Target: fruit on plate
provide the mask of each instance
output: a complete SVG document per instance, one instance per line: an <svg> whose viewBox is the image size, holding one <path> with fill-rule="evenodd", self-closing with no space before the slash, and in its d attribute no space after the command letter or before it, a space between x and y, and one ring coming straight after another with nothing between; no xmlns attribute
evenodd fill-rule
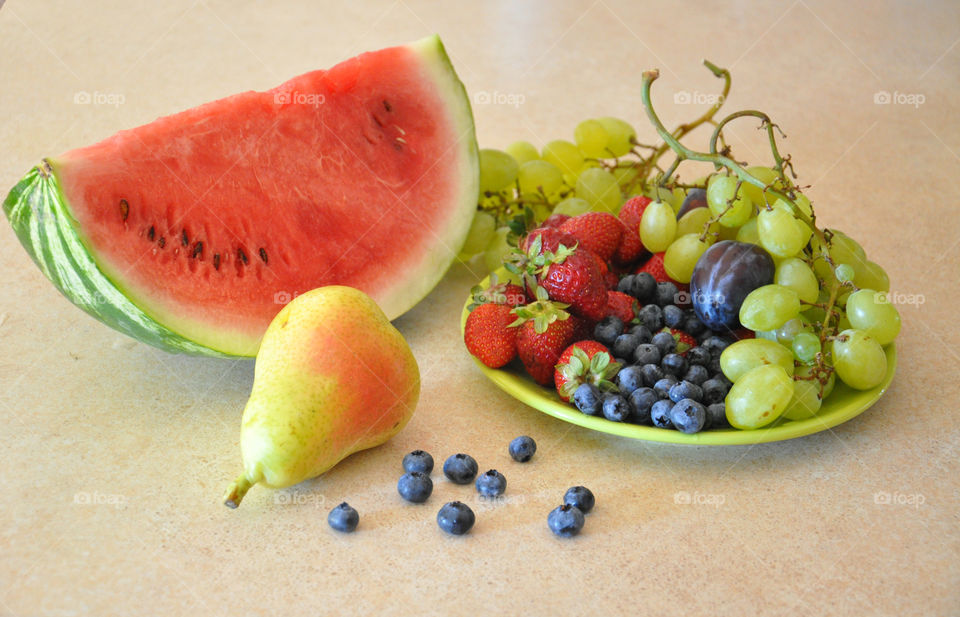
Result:
<svg viewBox="0 0 960 617"><path fill-rule="evenodd" d="M434 36L406 45L368 53L330 68L301 75L265 92L247 92L210 103L117 134L101 142L42 161L12 190L3 207L18 237L45 275L75 304L103 322L138 339L167 350L212 355L254 356L263 334L284 303L297 294L325 285L348 285L366 291L392 319L407 311L435 286L463 244L476 209L478 159L470 104L439 39Z"/></svg>
<svg viewBox="0 0 960 617"><path fill-rule="evenodd" d="M242 415L241 444L244 472L228 489L224 497L225 504L235 509L249 489L257 483L274 489L289 486L321 474L352 453L382 444L402 429L413 413L419 397L420 379L417 362L403 337L369 296L349 286L329 286L303 293L281 309L266 331L257 357L252 392Z"/></svg>

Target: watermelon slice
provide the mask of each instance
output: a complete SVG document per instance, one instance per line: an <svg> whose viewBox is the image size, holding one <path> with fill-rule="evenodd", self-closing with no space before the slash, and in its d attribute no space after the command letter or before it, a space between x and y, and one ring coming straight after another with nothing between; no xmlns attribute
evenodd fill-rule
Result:
<svg viewBox="0 0 960 617"><path fill-rule="evenodd" d="M47 160L29 172L7 197L3 209L22 243L46 276L75 304L104 323L165 350L208 355L253 356L273 316L293 297L316 287L335 284L355 286L374 298L391 320L411 308L435 286L459 251L475 212L478 187L477 147L469 101L437 36L410 44L363 54L325 71L308 72L266 92L247 92L181 112Z"/></svg>

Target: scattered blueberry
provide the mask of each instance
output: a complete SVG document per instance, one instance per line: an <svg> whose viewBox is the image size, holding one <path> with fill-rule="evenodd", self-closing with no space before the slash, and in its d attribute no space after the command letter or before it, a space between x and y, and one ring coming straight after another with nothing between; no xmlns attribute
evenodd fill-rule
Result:
<svg viewBox="0 0 960 617"><path fill-rule="evenodd" d="M646 304L654 300L656 296L657 283L654 277L650 274L646 272L635 274L633 284L633 291L632 295L642 303Z"/></svg>
<svg viewBox="0 0 960 617"><path fill-rule="evenodd" d="M679 381L672 375L666 375L654 384L653 388L661 398L669 398L669 391Z"/></svg>
<svg viewBox="0 0 960 617"><path fill-rule="evenodd" d="M620 393L626 396L644 385L644 379L642 367L633 365L620 369L616 376L616 380Z"/></svg>
<svg viewBox="0 0 960 617"><path fill-rule="evenodd" d="M706 349L700 346L691 348L687 351L685 356L689 364L708 367L711 359L711 353Z"/></svg>
<svg viewBox="0 0 960 617"><path fill-rule="evenodd" d="M651 388L647 387L643 387L635 390L629 395L629 401L634 410L634 419L637 423L646 424L650 422L650 414L652 407L660 398L658 394Z"/></svg>
<svg viewBox="0 0 960 617"><path fill-rule="evenodd" d="M343 532L352 532L357 528L359 521L359 515L357 511L347 503L343 502L332 509L328 515L328 523L333 529Z"/></svg>
<svg viewBox="0 0 960 617"><path fill-rule="evenodd" d="M578 410L587 415L596 416L601 414L602 396L599 390L595 385L588 383L582 383L574 392L572 399Z"/></svg>
<svg viewBox="0 0 960 617"><path fill-rule="evenodd" d="M681 328L686 316L683 310L673 304L668 304L663 309L663 313L665 325L670 328Z"/></svg>
<svg viewBox="0 0 960 617"><path fill-rule="evenodd" d="M638 312L638 316L640 323L648 328L651 332L660 331L663 327L663 316L662 309L655 304L645 304Z"/></svg>
<svg viewBox="0 0 960 617"><path fill-rule="evenodd" d="M713 378L704 382L701 386L703 393L703 402L709 405L710 404L718 403L724 401L728 389L724 383L718 379Z"/></svg>
<svg viewBox="0 0 960 617"><path fill-rule="evenodd" d="M661 360L661 353L658 347L652 343L644 343L636 346L633 355L636 364L643 365L651 364L658 365Z"/></svg>
<svg viewBox="0 0 960 617"><path fill-rule="evenodd" d="M725 402L720 402L711 404L706 407L706 414L707 416L706 425L711 428L724 428L729 426L725 412Z"/></svg>
<svg viewBox="0 0 960 617"><path fill-rule="evenodd" d="M556 508L550 512L547 519L550 530L556 535L560 537L571 537L576 535L580 532L584 525L584 515L577 507L565 504Z"/></svg>
<svg viewBox="0 0 960 617"><path fill-rule="evenodd" d="M430 454L422 450L417 449L405 455L402 462L402 466L405 472L413 472L415 471L430 474L434 467L434 460Z"/></svg>
<svg viewBox="0 0 960 617"><path fill-rule="evenodd" d="M674 283L667 281L665 282L658 282L656 290L656 301L659 306L662 307L673 304L677 301L677 295L679 290Z"/></svg>
<svg viewBox="0 0 960 617"><path fill-rule="evenodd" d="M704 428L706 421L706 408L699 402L689 399L682 399L674 405L670 412L670 419L673 425L678 431L689 434L696 433Z"/></svg>
<svg viewBox="0 0 960 617"><path fill-rule="evenodd" d="M475 484L477 490L482 496L489 497L496 497L503 494L506 488L507 482L502 473L492 468L478 477Z"/></svg>
<svg viewBox="0 0 960 617"><path fill-rule="evenodd" d="M702 385L710 378L708 369L703 366L694 364L689 366L682 379L691 382L702 387Z"/></svg>
<svg viewBox="0 0 960 617"><path fill-rule="evenodd" d="M632 355L634 350L639 344L639 336L628 333L624 333L616 337L611 348L614 356L621 358L630 358Z"/></svg>
<svg viewBox="0 0 960 617"><path fill-rule="evenodd" d="M672 428L673 426L669 416L674 403L668 399L662 399L654 403L651 409L651 420L653 425L660 428Z"/></svg>
<svg viewBox="0 0 960 617"><path fill-rule="evenodd" d="M680 377L687 371L687 363L685 359L682 355L675 353L669 353L664 355L661 361L661 365L665 373Z"/></svg>
<svg viewBox="0 0 960 617"><path fill-rule="evenodd" d="M594 328L594 338L599 342L609 347L617 337L623 333L624 325L621 319L614 315L609 315L598 322Z"/></svg>
<svg viewBox="0 0 960 617"><path fill-rule="evenodd" d="M439 527L446 532L455 535L461 535L466 533L471 529L475 522L476 518L474 512L465 504L459 501L447 502L438 512L437 519Z"/></svg>
<svg viewBox="0 0 960 617"><path fill-rule="evenodd" d="M632 414L632 410L627 400L622 394L616 393L607 393L604 397L602 407L603 416L607 419L616 422L625 422Z"/></svg>
<svg viewBox="0 0 960 617"><path fill-rule="evenodd" d="M694 383L686 381L680 381L669 389L669 397L673 402L678 402L684 399L691 399L699 402L703 397L702 389Z"/></svg>
<svg viewBox="0 0 960 617"><path fill-rule="evenodd" d="M563 500L564 504L573 506L577 508L584 514L589 513L593 508L595 504L595 498L592 492L587 488L583 486L575 486L568 489L565 494Z"/></svg>
<svg viewBox="0 0 960 617"><path fill-rule="evenodd" d="M535 454L537 447L535 442L530 436L519 436L511 441L508 448L509 454L515 461L522 462L528 462Z"/></svg>
<svg viewBox="0 0 960 617"><path fill-rule="evenodd" d="M652 363L641 366L641 371L643 375L645 385L652 388L660 379L664 378L665 375L658 363Z"/></svg>
<svg viewBox="0 0 960 617"><path fill-rule="evenodd" d="M398 481L397 490L401 497L407 501L414 503L422 503L426 501L432 493L433 485L432 481L427 473L419 471L412 471L404 474Z"/></svg>
<svg viewBox="0 0 960 617"><path fill-rule="evenodd" d="M443 468L444 475L451 481L457 484L467 484L473 481L478 472L478 464L474 458L466 454L459 453L449 457L445 462Z"/></svg>

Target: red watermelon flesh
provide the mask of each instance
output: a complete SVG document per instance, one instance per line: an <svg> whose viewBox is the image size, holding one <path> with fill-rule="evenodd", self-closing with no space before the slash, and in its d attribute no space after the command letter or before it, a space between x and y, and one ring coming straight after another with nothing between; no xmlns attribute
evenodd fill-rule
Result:
<svg viewBox="0 0 960 617"><path fill-rule="evenodd" d="M412 44L364 54L329 69L307 73L266 92L247 92L206 104L117 134L97 144L72 151L49 161L81 240L107 278L152 319L185 338L225 354L252 355L272 318L292 296L333 283L356 287L371 295L391 319L404 313L431 290L460 249L475 209L477 189L476 143L469 103L437 37Z"/></svg>

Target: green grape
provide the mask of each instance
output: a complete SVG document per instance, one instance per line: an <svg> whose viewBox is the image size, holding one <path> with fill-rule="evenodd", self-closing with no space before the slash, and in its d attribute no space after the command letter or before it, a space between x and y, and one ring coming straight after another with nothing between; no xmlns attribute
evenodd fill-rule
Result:
<svg viewBox="0 0 960 617"><path fill-rule="evenodd" d="M723 373L731 382L736 382L747 373L758 366L775 365L782 367L791 376L794 372L794 366L793 355L790 350L777 342L760 338L742 339L726 347L721 354L720 365Z"/></svg>
<svg viewBox="0 0 960 617"><path fill-rule="evenodd" d="M794 393L792 398L786 409L783 413L784 417L791 420L803 420L814 416L820 409L822 402L820 395L821 386L817 380L794 380Z"/></svg>
<svg viewBox="0 0 960 617"><path fill-rule="evenodd" d="M764 166L751 166L746 169L747 172L765 184L770 185L777 181L779 177L776 171L771 168ZM762 207L766 204L766 200L764 196L764 191L758 187L748 183L743 183L742 189L753 204ZM775 184L775 188L782 188L782 183Z"/></svg>
<svg viewBox="0 0 960 617"><path fill-rule="evenodd" d="M648 204L643 213L640 224L640 237L644 246L648 251L655 252L665 251L674 240L677 226L677 221L672 207L660 201L655 201Z"/></svg>
<svg viewBox="0 0 960 617"><path fill-rule="evenodd" d="M617 167L612 170L612 174L620 187L624 187L628 185L635 184L640 174L640 170L637 166L631 165L626 167Z"/></svg>
<svg viewBox="0 0 960 617"><path fill-rule="evenodd" d="M590 204L584 199L577 197L570 197L565 199L556 205L553 210L553 213L557 214L561 214L573 217L590 211Z"/></svg>
<svg viewBox="0 0 960 617"><path fill-rule="evenodd" d="M541 160L532 160L519 166L518 178L521 194L538 194L541 189L547 195L556 192L563 184L562 172L554 164Z"/></svg>
<svg viewBox="0 0 960 617"><path fill-rule="evenodd" d="M784 258L794 256L805 246L809 239L808 230L804 224L796 219L789 208L782 201L778 201L771 209L762 209L757 218L757 230L761 245L772 255Z"/></svg>
<svg viewBox="0 0 960 617"><path fill-rule="evenodd" d="M662 201L668 204L674 209L675 213L679 211L685 198L686 194L685 190L679 187L672 189L664 187L652 185L648 185L642 193L654 201Z"/></svg>
<svg viewBox="0 0 960 617"><path fill-rule="evenodd" d="M760 245L760 242L758 232L758 222L756 217L752 217L737 230L735 239L740 242L751 243L751 244Z"/></svg>
<svg viewBox="0 0 960 617"><path fill-rule="evenodd" d="M860 288L872 289L878 291L889 291L890 287L889 277L880 265L874 262L868 260L862 264L861 268L858 270L854 280Z"/></svg>
<svg viewBox="0 0 960 617"><path fill-rule="evenodd" d="M508 146L505 150L509 154L521 165L529 161L536 160L540 158L538 150L530 143L526 141L516 141Z"/></svg>
<svg viewBox="0 0 960 617"><path fill-rule="evenodd" d="M700 257L712 243L712 238L708 237L702 242L699 237L700 233L690 233L676 238L666 250L664 257L664 267L668 276L680 283L689 283L695 266Z"/></svg>
<svg viewBox="0 0 960 617"><path fill-rule="evenodd" d="M794 200L796 205L807 217L812 218L813 214L813 209L812 204L808 198L801 193L796 193Z"/></svg>
<svg viewBox="0 0 960 617"><path fill-rule="evenodd" d="M778 343L776 331L755 331L754 334L757 340L758 339L768 340L773 342Z"/></svg>
<svg viewBox="0 0 960 617"><path fill-rule="evenodd" d="M739 318L742 325L752 330L773 330L780 327L788 320L798 315L800 311L800 304L798 294L793 289L775 284L770 284L758 288L750 292L743 301L739 314Z"/></svg>
<svg viewBox="0 0 960 617"><path fill-rule="evenodd" d="M795 357L800 361L804 363L812 362L821 350L821 346L820 339L812 333L808 332L800 332L793 337L792 346L792 350Z"/></svg>
<svg viewBox="0 0 960 617"><path fill-rule="evenodd" d="M708 208L695 208L685 213L678 221L676 235L679 237L690 233L701 234L712 215ZM719 232L721 226L715 222L709 226L708 233L713 234Z"/></svg>
<svg viewBox="0 0 960 617"><path fill-rule="evenodd" d="M725 400L726 416L732 427L743 429L754 429L770 424L778 418L786 409L793 397L794 391L794 381L781 365L764 365L752 369L738 379L729 390Z"/></svg>
<svg viewBox="0 0 960 617"><path fill-rule="evenodd" d="M484 251L494 234L496 225L496 220L494 216L486 212L478 211L475 215L463 246L460 253L462 257L470 257L482 251Z"/></svg>
<svg viewBox="0 0 960 617"><path fill-rule="evenodd" d="M610 140L610 135L602 123L593 119L589 119L579 123L574 130L574 140L579 148L587 158L606 158L611 155L607 150L607 146Z"/></svg>
<svg viewBox="0 0 960 617"><path fill-rule="evenodd" d="M738 227L747 222L754 212L754 205L742 190L737 192L738 179L734 176L719 174L710 178L707 189L707 199L708 207L715 216L721 215L719 221L721 225L728 227Z"/></svg>
<svg viewBox="0 0 960 617"><path fill-rule="evenodd" d="M589 168L581 172L576 183L576 194L587 201L595 211L603 211L615 213L622 203L622 196L619 185L613 175L600 168Z"/></svg>
<svg viewBox="0 0 960 617"><path fill-rule="evenodd" d="M632 150L635 139L636 133L633 127L625 121L618 118L610 117L603 117L595 119L601 124L608 134L609 139L606 145L607 154L605 156L621 157Z"/></svg>
<svg viewBox="0 0 960 617"><path fill-rule="evenodd" d="M530 200L530 207L534 215L534 218L537 224L543 223L552 213L550 207L546 204L534 200Z"/></svg>
<svg viewBox="0 0 960 617"><path fill-rule="evenodd" d="M834 274L838 281L843 283L850 282L854 279L855 275L854 268L848 264L843 263L836 266L834 270Z"/></svg>
<svg viewBox="0 0 960 617"><path fill-rule="evenodd" d="M485 250L483 256L485 264L488 270L492 272L499 268L503 265L504 258L508 255L513 248L508 244L507 237L510 231L508 227L504 226L496 229Z"/></svg>
<svg viewBox="0 0 960 617"><path fill-rule="evenodd" d="M542 152L542 159L553 164L557 167L565 174L569 174L575 177L582 167L584 162L584 156L577 146L570 142L563 140L554 140L545 145Z"/></svg>
<svg viewBox="0 0 960 617"><path fill-rule="evenodd" d="M788 258L777 264L774 282L779 285L792 288L803 302L812 303L817 301L819 294L819 283L813 271L806 262L797 258Z"/></svg>
<svg viewBox="0 0 960 617"><path fill-rule="evenodd" d="M798 316L787 321L779 328L775 331L778 342L785 345L789 346L797 334L810 329Z"/></svg>
<svg viewBox="0 0 960 617"><path fill-rule="evenodd" d="M479 153L480 189L481 194L500 191L516 180L518 172L518 165L515 159L506 152L494 149L481 149Z"/></svg>
<svg viewBox="0 0 960 617"><path fill-rule="evenodd" d="M901 328L901 320L898 310L886 299L886 294L869 289L862 289L851 294L847 301L846 308L846 314L852 327L864 332L875 340L881 345L886 345L894 341Z"/></svg>
<svg viewBox="0 0 960 617"><path fill-rule="evenodd" d="M836 330L839 331L852 328L853 327L849 320L845 311L841 311L839 316L836 320Z"/></svg>
<svg viewBox="0 0 960 617"><path fill-rule="evenodd" d="M877 341L859 329L846 329L841 332L833 342L832 356L838 377L850 387L860 390L866 390L878 386L883 380L887 371L887 360L883 349Z"/></svg>

